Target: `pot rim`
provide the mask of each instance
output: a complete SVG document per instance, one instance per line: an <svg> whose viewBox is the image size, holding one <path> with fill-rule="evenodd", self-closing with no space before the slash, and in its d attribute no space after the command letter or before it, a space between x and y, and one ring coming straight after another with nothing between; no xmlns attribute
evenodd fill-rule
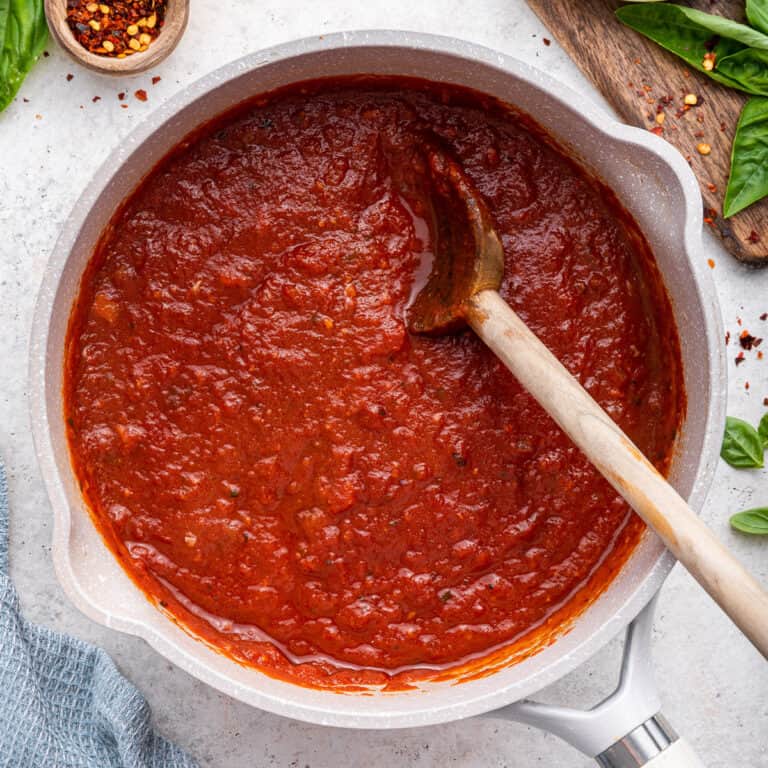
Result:
<svg viewBox="0 0 768 768"><path fill-rule="evenodd" d="M681 155L670 144L642 129L624 125L578 93L530 65L489 48L450 37L402 31L374 30L338 33L296 40L262 50L227 64L190 84L143 120L110 155L83 192L64 225L45 270L34 313L29 361L31 418L37 457L54 513L53 558L57 576L68 597L83 613L101 624L142 637L161 654L201 680L242 701L274 713L314 723L355 728L395 728L435 724L488 712L527 696L574 670L625 627L656 593L676 560L659 545L658 556L642 581L614 613L611 620L598 626L580 646L556 656L523 681L525 685L506 684L480 695L471 695L469 683L460 686L468 695L442 705L429 704L419 709L390 709L381 713L334 707L311 698L301 686L287 683L293 691L277 696L235 682L171 638L136 618L125 618L85 597L77 581L70 560L71 512L56 459L46 394L61 382L48 380L49 333L59 284L70 253L96 201L127 158L174 115L218 87L246 73L277 62L336 49L387 48L429 52L478 63L498 70L501 76L521 79L567 107L578 104L580 115L589 127L614 142L641 147L672 169L680 184L683 196L681 256L687 260L704 317L706 340L710 361L710 396L706 408L706 427L690 502L699 510L713 479L725 415L726 374L724 351L717 342L722 336L722 323L712 274L695 255L702 250L702 205L697 182ZM350 698L330 693L338 699Z"/></svg>

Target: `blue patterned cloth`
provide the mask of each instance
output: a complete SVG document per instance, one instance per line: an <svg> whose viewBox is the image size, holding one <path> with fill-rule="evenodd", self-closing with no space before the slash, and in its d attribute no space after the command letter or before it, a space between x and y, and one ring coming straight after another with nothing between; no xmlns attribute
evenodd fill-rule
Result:
<svg viewBox="0 0 768 768"><path fill-rule="evenodd" d="M29 623L21 617L17 595L8 575L8 504L5 474L0 464L0 768L195 768L195 762L177 747L153 732L149 705L135 687L122 677L106 652L92 645Z"/></svg>

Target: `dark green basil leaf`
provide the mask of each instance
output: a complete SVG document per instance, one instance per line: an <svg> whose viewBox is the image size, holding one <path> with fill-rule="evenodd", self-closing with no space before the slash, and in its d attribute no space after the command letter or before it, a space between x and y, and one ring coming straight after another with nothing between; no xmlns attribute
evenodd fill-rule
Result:
<svg viewBox="0 0 768 768"><path fill-rule="evenodd" d="M730 519L731 526L735 529L745 533L757 535L768 535L768 508L764 507L747 510L734 514Z"/></svg>
<svg viewBox="0 0 768 768"><path fill-rule="evenodd" d="M722 212L727 219L768 194L768 98L751 98L746 103L739 118L732 148L731 169Z"/></svg>
<svg viewBox="0 0 768 768"><path fill-rule="evenodd" d="M0 0L0 110L4 109L13 99L25 76L42 52L46 42L48 34L43 5L43 0Z"/></svg>
<svg viewBox="0 0 768 768"><path fill-rule="evenodd" d="M737 468L756 468L763 467L764 463L763 455L764 451L762 440L757 431L748 423L740 419L732 417L727 417L725 431L721 451L721 457L730 465Z"/></svg>
<svg viewBox="0 0 768 768"><path fill-rule="evenodd" d="M764 448L768 448L768 412L762 418L759 424L758 429L758 433L763 442Z"/></svg>
<svg viewBox="0 0 768 768"><path fill-rule="evenodd" d="M731 55L747 47L742 42L726 37L715 40L717 34L710 28L690 19L686 11L691 11L680 6L662 3L658 4L628 5L620 7L616 12L617 17L626 25L644 35L684 60L691 66L716 81L730 87L745 90L739 82L719 72L717 66L711 72L703 68L704 55L712 50L716 55L716 61ZM768 38L750 30L754 34L764 38L768 48Z"/></svg>
<svg viewBox="0 0 768 768"><path fill-rule="evenodd" d="M746 13L749 24L754 28L768 35L768 0L747 0L746 5Z"/></svg>
<svg viewBox="0 0 768 768"><path fill-rule="evenodd" d="M715 65L715 69L721 74L740 84L744 90L755 95L768 96L768 51L751 48L745 48L723 58L717 57Z"/></svg>

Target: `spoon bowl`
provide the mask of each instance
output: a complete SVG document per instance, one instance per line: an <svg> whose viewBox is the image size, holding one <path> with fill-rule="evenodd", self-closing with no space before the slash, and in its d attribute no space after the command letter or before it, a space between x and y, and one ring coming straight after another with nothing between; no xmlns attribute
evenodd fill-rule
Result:
<svg viewBox="0 0 768 768"><path fill-rule="evenodd" d="M174 50L181 38L188 22L190 0L168 0L162 30L145 51L140 51L121 59L90 52L79 43L73 34L67 21L67 0L45 0L44 5L49 29L53 37L76 62L90 69L104 74L116 76L137 74L157 65Z"/></svg>

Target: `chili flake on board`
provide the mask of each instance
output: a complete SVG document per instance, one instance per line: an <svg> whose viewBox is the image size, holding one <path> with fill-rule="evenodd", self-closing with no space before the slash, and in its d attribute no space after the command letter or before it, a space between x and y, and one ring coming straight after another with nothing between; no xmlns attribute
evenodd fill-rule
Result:
<svg viewBox="0 0 768 768"><path fill-rule="evenodd" d="M67 18L68 24L78 42L89 51L101 55L122 58L147 49L163 28L167 0L113 0L107 3L98 3L91 0L67 0Z"/></svg>

